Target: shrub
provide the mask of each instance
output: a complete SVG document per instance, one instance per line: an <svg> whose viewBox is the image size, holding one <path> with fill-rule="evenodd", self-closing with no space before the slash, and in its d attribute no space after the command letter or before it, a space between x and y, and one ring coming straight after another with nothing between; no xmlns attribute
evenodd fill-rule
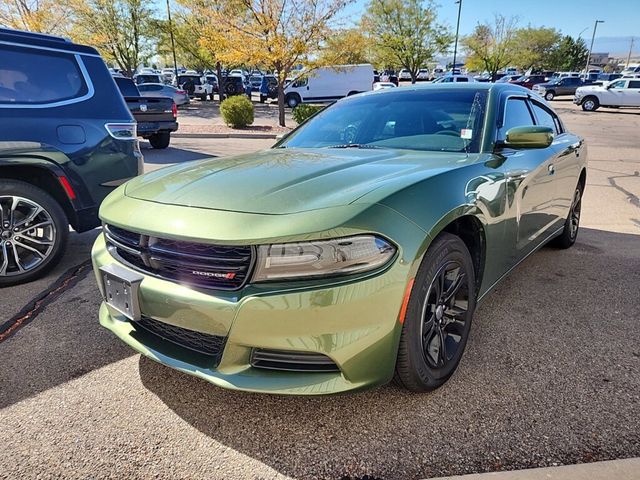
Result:
<svg viewBox="0 0 640 480"><path fill-rule="evenodd" d="M293 109L292 114L293 119L299 124L303 122L311 116L325 108L325 106L320 105L300 104Z"/></svg>
<svg viewBox="0 0 640 480"><path fill-rule="evenodd" d="M253 123L254 119L254 108L252 103L244 94L227 98L220 104L220 112L225 123L233 128L243 128Z"/></svg>

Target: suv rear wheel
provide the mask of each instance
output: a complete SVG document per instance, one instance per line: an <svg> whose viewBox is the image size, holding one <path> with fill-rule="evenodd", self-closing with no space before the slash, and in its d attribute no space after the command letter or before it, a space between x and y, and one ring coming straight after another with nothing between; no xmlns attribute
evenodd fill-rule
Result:
<svg viewBox="0 0 640 480"><path fill-rule="evenodd" d="M27 183L13 180L0 180L0 286L13 285L29 281L41 276L57 264L65 251L69 231L68 220L61 206L45 191Z"/></svg>

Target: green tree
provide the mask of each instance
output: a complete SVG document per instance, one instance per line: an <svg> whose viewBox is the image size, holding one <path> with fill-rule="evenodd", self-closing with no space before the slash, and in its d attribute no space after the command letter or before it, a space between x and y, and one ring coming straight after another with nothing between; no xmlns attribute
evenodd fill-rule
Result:
<svg viewBox="0 0 640 480"><path fill-rule="evenodd" d="M501 15L495 15L493 23L486 22L477 25L472 34L463 38L461 43L467 54L466 67L472 70L486 70L494 80L498 71L510 65L515 60L517 48L516 38L516 27L517 19L513 17L508 19Z"/></svg>
<svg viewBox="0 0 640 480"><path fill-rule="evenodd" d="M71 30L71 36L77 41L95 46L101 53L106 60L116 63L120 69L132 74L139 65L149 59L155 51L153 37L153 10L146 0L69 0L69 13L73 16L74 24Z"/></svg>
<svg viewBox="0 0 640 480"><path fill-rule="evenodd" d="M546 69L551 67L550 63L552 58L553 53L560 43L562 36L558 30L552 28L542 27L537 28L529 26L528 27L516 30L514 39L516 48L513 64L525 71L531 68Z"/></svg>
<svg viewBox="0 0 640 480"><path fill-rule="evenodd" d="M324 62L329 65L374 63L374 57L371 45L371 40L363 29L355 27L347 29L335 30L327 39L321 50L321 55Z"/></svg>
<svg viewBox="0 0 640 480"><path fill-rule="evenodd" d="M549 67L554 70L559 71L577 71L584 67L589 53L585 42L582 38L574 39L570 36L564 36L556 47L551 53L549 57Z"/></svg>
<svg viewBox="0 0 640 480"><path fill-rule="evenodd" d="M0 26L4 26L15 29L52 34L66 34L67 20L68 22L67 13L61 4L55 0L2 0L0 3Z"/></svg>
<svg viewBox="0 0 640 480"><path fill-rule="evenodd" d="M399 66L409 70L413 84L416 81L418 70L433 59L436 54L446 52L451 44L452 36L448 28L437 22L437 10L433 0L371 0L361 23L369 34L374 47L376 58L376 63L386 66L390 65Z"/></svg>

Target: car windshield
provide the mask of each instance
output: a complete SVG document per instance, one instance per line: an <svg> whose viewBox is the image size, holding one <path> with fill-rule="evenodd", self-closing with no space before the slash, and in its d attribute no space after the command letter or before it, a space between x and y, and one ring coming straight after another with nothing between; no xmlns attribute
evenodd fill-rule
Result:
<svg viewBox="0 0 640 480"><path fill-rule="evenodd" d="M187 81L187 80L191 80L192 81L194 85L201 85L201 77L199 76L194 76L188 75L186 76L182 75L184 76L179 76L179 78L178 83L181 85Z"/></svg>
<svg viewBox="0 0 640 480"><path fill-rule="evenodd" d="M450 151L475 153L479 151L486 101L486 91L471 89L450 89L440 88L419 91L401 91L387 90L383 93L350 98L339 102L321 112L294 132L286 141L279 145L280 148L386 148L428 151Z"/></svg>

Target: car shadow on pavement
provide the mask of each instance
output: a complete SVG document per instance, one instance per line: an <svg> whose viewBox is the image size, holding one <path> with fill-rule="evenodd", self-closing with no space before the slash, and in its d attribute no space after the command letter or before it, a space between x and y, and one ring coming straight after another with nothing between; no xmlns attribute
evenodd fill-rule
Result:
<svg viewBox="0 0 640 480"><path fill-rule="evenodd" d="M171 147L159 150L148 147L143 143L141 146L144 157L145 164L160 165L168 165L209 158L214 158L214 155L196 151Z"/></svg>
<svg viewBox="0 0 640 480"><path fill-rule="evenodd" d="M428 394L412 394L392 385L358 393L321 397L297 397L253 394L224 390L141 357L138 365L142 383L178 416L212 439L294 478L340 478L345 475L385 478L414 478L592 461L640 455L640 432L637 427L640 390L640 306L637 296L640 279L640 236L582 229L577 244L569 250L545 248L528 259L485 299L477 310L467 351L457 372L443 388Z"/></svg>

